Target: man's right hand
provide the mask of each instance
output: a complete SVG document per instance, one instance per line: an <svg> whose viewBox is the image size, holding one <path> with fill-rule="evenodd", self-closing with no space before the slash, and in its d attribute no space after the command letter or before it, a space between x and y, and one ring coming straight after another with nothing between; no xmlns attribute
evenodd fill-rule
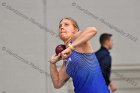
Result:
<svg viewBox="0 0 140 93"><path fill-rule="evenodd" d="M117 90L117 88L115 84L111 82L109 85L110 88L113 93Z"/></svg>

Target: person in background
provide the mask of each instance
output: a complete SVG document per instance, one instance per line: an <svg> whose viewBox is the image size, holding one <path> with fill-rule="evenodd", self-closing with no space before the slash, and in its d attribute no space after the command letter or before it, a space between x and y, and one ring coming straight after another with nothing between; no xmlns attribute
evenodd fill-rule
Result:
<svg viewBox="0 0 140 93"><path fill-rule="evenodd" d="M113 45L113 42L111 36L112 38L112 34L107 33L103 33L100 37L100 40L101 48L95 53L100 65L102 72L104 78L108 87L110 87L111 91L114 92L118 89L117 88L116 86L110 79L111 70L112 62L109 50L111 50Z"/></svg>

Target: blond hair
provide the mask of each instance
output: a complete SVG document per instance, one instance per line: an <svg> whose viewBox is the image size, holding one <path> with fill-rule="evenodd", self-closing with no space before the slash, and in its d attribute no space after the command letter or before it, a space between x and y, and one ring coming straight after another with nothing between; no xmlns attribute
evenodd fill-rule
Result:
<svg viewBox="0 0 140 93"><path fill-rule="evenodd" d="M65 19L70 20L75 28L78 29L79 32L79 27L77 23L73 18L67 17L68 18L64 18L60 20L59 25L61 22L61 21Z"/></svg>

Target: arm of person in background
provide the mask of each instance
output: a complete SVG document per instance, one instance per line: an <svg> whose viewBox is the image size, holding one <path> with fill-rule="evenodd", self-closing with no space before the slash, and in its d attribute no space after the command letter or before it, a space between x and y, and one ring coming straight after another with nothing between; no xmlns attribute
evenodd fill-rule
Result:
<svg viewBox="0 0 140 93"><path fill-rule="evenodd" d="M109 55L105 55L107 56L104 56L103 60L102 58L100 65L101 63L101 67L103 74L103 75L105 79L106 83L110 88L112 92L115 92L117 89L116 85L110 80L111 68L111 57Z"/></svg>
<svg viewBox="0 0 140 93"><path fill-rule="evenodd" d="M105 79L107 85L109 85L110 81L111 82L110 78L111 70L111 59L108 55L104 55L104 56L101 61L100 63L103 75Z"/></svg>

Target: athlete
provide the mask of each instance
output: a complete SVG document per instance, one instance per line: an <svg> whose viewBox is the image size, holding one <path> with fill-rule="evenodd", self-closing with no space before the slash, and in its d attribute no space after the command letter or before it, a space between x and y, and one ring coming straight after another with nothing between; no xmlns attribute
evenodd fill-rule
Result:
<svg viewBox="0 0 140 93"><path fill-rule="evenodd" d="M80 31L77 23L74 19L70 18L65 18L61 20L59 24L59 36L62 41L63 41L67 48L57 55L55 53L50 59L50 70L51 78L55 89L56 88L61 88L68 80L71 76L73 82L74 88L74 92L77 93L110 93L110 92L106 84L102 74L101 69L100 67L90 40L95 36L97 32L95 27L88 27L81 31ZM61 60L63 60L63 63L60 70L58 72L57 68L56 63Z"/></svg>

